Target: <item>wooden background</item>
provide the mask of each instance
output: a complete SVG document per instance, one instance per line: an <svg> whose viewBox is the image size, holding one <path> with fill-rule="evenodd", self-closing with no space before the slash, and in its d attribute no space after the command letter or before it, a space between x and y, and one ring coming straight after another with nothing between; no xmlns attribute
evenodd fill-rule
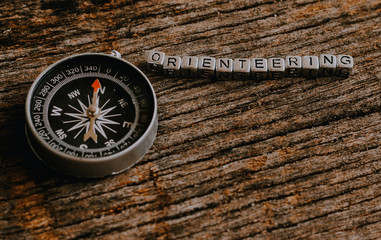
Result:
<svg viewBox="0 0 381 240"><path fill-rule="evenodd" d="M381 235L381 31L381 4L379 0L298 1L220 0L213 1L93 0L2 0L0 7L0 239L306 239L380 239ZM131 169L119 175L93 180L71 178L50 170L38 161L29 148L24 135L24 103L29 87L41 71L59 59L82 52L109 52L114 49L120 51L125 58L146 72L156 91L159 105L159 126L157 140L143 160ZM205 79L168 78L147 72L145 61L147 50L155 49L174 55L204 55L216 57L264 57L294 55L347 54L354 56L355 67L352 75L346 79L330 77L314 79L288 78L280 81L268 80L262 82L242 81L216 81Z"/></svg>

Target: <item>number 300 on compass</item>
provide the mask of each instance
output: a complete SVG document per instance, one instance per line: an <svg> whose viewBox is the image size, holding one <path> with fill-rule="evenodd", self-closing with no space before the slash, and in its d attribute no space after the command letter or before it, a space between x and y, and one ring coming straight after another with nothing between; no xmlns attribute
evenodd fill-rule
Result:
<svg viewBox="0 0 381 240"><path fill-rule="evenodd" d="M26 100L26 134L31 147L36 155L44 162L53 168L71 175L82 177L100 177L121 172L131 166L143 157L153 143L157 129L157 105L154 91L146 76L132 64L117 56L102 54L88 53L69 57L49 66L33 83Z"/></svg>

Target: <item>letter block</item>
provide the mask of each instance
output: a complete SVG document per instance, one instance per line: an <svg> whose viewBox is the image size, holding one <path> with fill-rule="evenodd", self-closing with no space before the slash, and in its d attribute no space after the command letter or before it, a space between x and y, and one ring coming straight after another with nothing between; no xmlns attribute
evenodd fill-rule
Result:
<svg viewBox="0 0 381 240"><path fill-rule="evenodd" d="M165 56L165 58L163 68L164 75L170 77L176 77L181 76L180 65L181 67L181 57L177 56Z"/></svg>
<svg viewBox="0 0 381 240"><path fill-rule="evenodd" d="M233 74L233 78L236 80L245 80L250 79L250 59L248 58L237 58L239 59L234 59Z"/></svg>
<svg viewBox="0 0 381 240"><path fill-rule="evenodd" d="M233 61L232 59L224 58L219 58L217 59L216 60L216 78L220 80L232 80L233 76Z"/></svg>
<svg viewBox="0 0 381 240"><path fill-rule="evenodd" d="M215 77L216 63L216 59L212 57L208 57L202 56L203 57L199 57L198 66L198 73L199 77L210 78L211 78Z"/></svg>
<svg viewBox="0 0 381 240"><path fill-rule="evenodd" d="M285 74L285 62L283 58L270 58L268 59L269 69L269 79L271 79L278 80L283 78Z"/></svg>
<svg viewBox="0 0 381 240"><path fill-rule="evenodd" d="M293 77L298 77L301 75L302 69L302 60L300 56L286 56L285 65L286 63L286 76Z"/></svg>
<svg viewBox="0 0 381 240"><path fill-rule="evenodd" d="M184 56L183 58L182 56L181 67L181 75L184 77L197 77L198 75L198 57L192 56Z"/></svg>
<svg viewBox="0 0 381 240"><path fill-rule="evenodd" d="M149 51L147 59L147 67L149 71L154 72L158 72L162 71L165 55L165 53L152 50L153 51Z"/></svg>
<svg viewBox="0 0 381 240"><path fill-rule="evenodd" d="M351 73L353 69L354 63L353 57L352 57L348 55L338 55L337 58L337 69L336 74L341 77L348 77Z"/></svg>
<svg viewBox="0 0 381 240"><path fill-rule="evenodd" d="M311 78L315 78L318 76L319 68L319 58L316 56L303 56L302 61L302 75L305 77Z"/></svg>
<svg viewBox="0 0 381 240"><path fill-rule="evenodd" d="M251 79L255 80L256 81L261 81L267 79L268 71L268 63L267 59L263 58L252 58L251 61Z"/></svg>
<svg viewBox="0 0 381 240"><path fill-rule="evenodd" d="M320 63L319 75L321 76L325 76L334 75L336 71L337 64L337 60L336 56L332 55L322 54L321 56L320 54L319 65Z"/></svg>

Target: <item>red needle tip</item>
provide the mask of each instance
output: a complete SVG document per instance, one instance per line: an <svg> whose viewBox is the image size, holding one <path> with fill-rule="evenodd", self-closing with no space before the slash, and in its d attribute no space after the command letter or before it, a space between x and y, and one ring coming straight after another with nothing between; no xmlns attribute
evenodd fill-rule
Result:
<svg viewBox="0 0 381 240"><path fill-rule="evenodd" d="M97 79L93 82L92 87L94 88L94 92L97 92L98 89L101 88L101 85L98 79Z"/></svg>

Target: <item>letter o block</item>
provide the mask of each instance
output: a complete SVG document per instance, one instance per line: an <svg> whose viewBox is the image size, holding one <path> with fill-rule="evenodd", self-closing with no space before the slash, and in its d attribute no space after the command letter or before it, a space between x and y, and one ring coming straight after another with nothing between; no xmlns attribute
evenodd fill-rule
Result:
<svg viewBox="0 0 381 240"><path fill-rule="evenodd" d="M152 50L154 51L149 51L147 59L147 67L149 71L154 72L158 72L162 71L165 55L165 53L156 51Z"/></svg>

